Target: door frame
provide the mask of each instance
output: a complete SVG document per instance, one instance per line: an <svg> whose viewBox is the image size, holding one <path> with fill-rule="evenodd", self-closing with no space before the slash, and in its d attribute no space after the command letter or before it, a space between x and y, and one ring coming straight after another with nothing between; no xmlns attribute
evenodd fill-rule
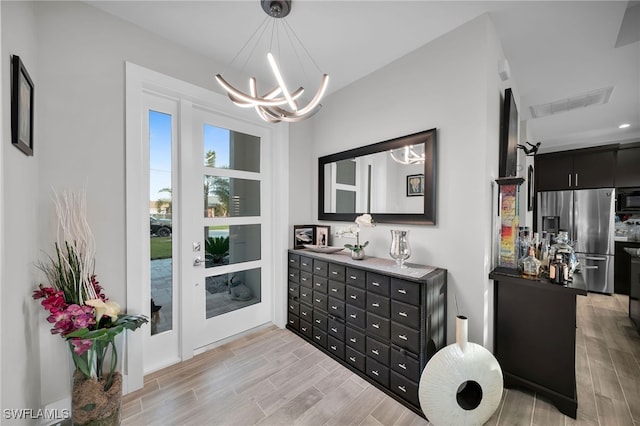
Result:
<svg viewBox="0 0 640 426"><path fill-rule="evenodd" d="M265 128L271 135L271 159L270 163L273 198L270 215L272 219L272 238L270 246L274 266L264 285L272 292L271 321L280 328L284 328L286 321L286 286L278 283L286 283L285 264L289 238L288 225L289 200L288 195L289 171L282 164L289 164L289 126L284 123L274 125L261 121L253 110L237 108L225 96L195 85L131 63L125 62L125 153L126 191L126 308L128 312L142 313L150 317L149 295L145 293L144 279L149 280L145 273L144 245L148 243L148 195L144 190L143 163L148 160L144 157L143 140L143 91L148 90L180 99L179 112L182 120L191 117L191 106L199 105L216 114L247 122ZM143 387L143 333L127 333L125 341L124 394ZM190 320L181 320L180 325L180 358L184 361L194 356L194 330L189 329ZM196 287L192 285L179 285L181 305L196 298ZM177 241L183 257L190 258L189 236L179 235ZM190 140L191 134L189 126L180 126L178 132L180 141Z"/></svg>

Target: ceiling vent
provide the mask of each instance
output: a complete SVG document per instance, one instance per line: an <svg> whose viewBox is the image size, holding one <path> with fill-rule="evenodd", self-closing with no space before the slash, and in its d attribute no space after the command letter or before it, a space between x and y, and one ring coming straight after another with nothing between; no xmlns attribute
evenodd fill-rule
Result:
<svg viewBox="0 0 640 426"><path fill-rule="evenodd" d="M614 86L610 86L608 87L591 91L568 98L549 103L529 106L532 118L538 118L587 107L597 105L606 104L610 99Z"/></svg>

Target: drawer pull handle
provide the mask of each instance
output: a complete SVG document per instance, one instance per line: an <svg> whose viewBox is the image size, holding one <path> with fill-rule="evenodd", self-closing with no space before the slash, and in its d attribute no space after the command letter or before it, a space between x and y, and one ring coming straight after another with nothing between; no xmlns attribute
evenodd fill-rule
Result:
<svg viewBox="0 0 640 426"><path fill-rule="evenodd" d="M314 336L316 340L320 340L321 338L321 336L319 335L315 335L317 336Z"/></svg>
<svg viewBox="0 0 640 426"><path fill-rule="evenodd" d="M349 357L349 360L353 362L356 362L356 358L354 357Z"/></svg>
<svg viewBox="0 0 640 426"><path fill-rule="evenodd" d="M302 327L302 331L305 332L307 331L307 328L306 327Z"/></svg>
<svg viewBox="0 0 640 426"><path fill-rule="evenodd" d="M377 375L375 376L379 376L379 372L376 370L372 370L372 372L371 370L372 374Z"/></svg>
<svg viewBox="0 0 640 426"><path fill-rule="evenodd" d="M407 392L406 389L406 387L404 386L398 385L398 389L405 393Z"/></svg>
<svg viewBox="0 0 640 426"><path fill-rule="evenodd" d="M293 310L294 309L293 305L289 305L289 309Z"/></svg>
<svg viewBox="0 0 640 426"><path fill-rule="evenodd" d="M354 300L357 300L357 296L355 295L351 295L350 298Z"/></svg>
<svg viewBox="0 0 640 426"><path fill-rule="evenodd" d="M332 331L335 333L339 332L338 331L337 328L332 327L331 330Z"/></svg>
<svg viewBox="0 0 640 426"><path fill-rule="evenodd" d="M405 289L398 289L398 293L402 294L406 294L407 293Z"/></svg>
<svg viewBox="0 0 640 426"><path fill-rule="evenodd" d="M302 278L302 281L307 281L307 278Z"/></svg>
<svg viewBox="0 0 640 426"><path fill-rule="evenodd" d="M406 317L408 316L406 312L399 312L399 316Z"/></svg>
<svg viewBox="0 0 640 426"><path fill-rule="evenodd" d="M379 351L376 349L372 349L371 352L376 355L379 355Z"/></svg>
<svg viewBox="0 0 640 426"><path fill-rule="evenodd" d="M321 268L319 267L315 267L316 270L321 270Z"/></svg>
<svg viewBox="0 0 640 426"><path fill-rule="evenodd" d="M357 317L357 314L350 314L350 317L354 319L358 318Z"/></svg>
<svg viewBox="0 0 640 426"><path fill-rule="evenodd" d="M378 287L381 285L379 283L374 281L373 283L372 281L372 285Z"/></svg>
<svg viewBox="0 0 640 426"><path fill-rule="evenodd" d="M300 313L304 316L307 316L307 312L303 311Z"/></svg>
<svg viewBox="0 0 640 426"><path fill-rule="evenodd" d="M338 291L337 288L332 288L331 291L333 292L337 292Z"/></svg>
<svg viewBox="0 0 640 426"><path fill-rule="evenodd" d="M321 300L317 298L314 300L318 303L322 302L321 301Z"/></svg>
<svg viewBox="0 0 640 426"><path fill-rule="evenodd" d="M294 274L292 273L289 274L290 277L294 277Z"/></svg>
<svg viewBox="0 0 640 426"><path fill-rule="evenodd" d="M292 324L294 323L294 320L289 320L289 323Z"/></svg>
<svg viewBox="0 0 640 426"><path fill-rule="evenodd" d="M332 271L333 276L334 275L338 275L338 272L336 271Z"/></svg>
<svg viewBox="0 0 640 426"><path fill-rule="evenodd" d="M320 325L321 321L320 319L316 319L315 321L318 325L319 323Z"/></svg>
<svg viewBox="0 0 640 426"><path fill-rule="evenodd" d="M352 280L356 280L357 278L357 276L355 276L351 275L350 278Z"/></svg>
<svg viewBox="0 0 640 426"><path fill-rule="evenodd" d="M308 264L303 262L302 265L303 266L307 266Z"/></svg>
<svg viewBox="0 0 640 426"><path fill-rule="evenodd" d="M356 343L357 339L355 338L351 338L349 339L352 343Z"/></svg>
<svg viewBox="0 0 640 426"><path fill-rule="evenodd" d="M337 306L333 306L332 304L331 308L334 310L337 310L338 309Z"/></svg>
<svg viewBox="0 0 640 426"><path fill-rule="evenodd" d="M399 362L398 366L403 369L406 370L406 364L400 363Z"/></svg>
<svg viewBox="0 0 640 426"><path fill-rule="evenodd" d="M399 338L406 341L408 340L406 336L404 335L398 335Z"/></svg>
<svg viewBox="0 0 640 426"><path fill-rule="evenodd" d="M372 303L371 306L374 307L378 307L380 306L379 303Z"/></svg>
<svg viewBox="0 0 640 426"><path fill-rule="evenodd" d="M295 263L295 260L293 259L288 260L292 263Z"/></svg>
<svg viewBox="0 0 640 426"><path fill-rule="evenodd" d="M373 323L372 326L373 327L377 329L381 328L380 327L380 325L376 323Z"/></svg>
<svg viewBox="0 0 640 426"><path fill-rule="evenodd" d="M335 351L337 350L337 346L330 346L331 349Z"/></svg>

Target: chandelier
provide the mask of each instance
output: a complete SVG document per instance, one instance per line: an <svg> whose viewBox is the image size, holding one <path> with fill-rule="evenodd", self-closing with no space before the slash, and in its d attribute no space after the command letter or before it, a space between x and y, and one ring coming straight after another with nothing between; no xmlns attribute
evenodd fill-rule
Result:
<svg viewBox="0 0 640 426"><path fill-rule="evenodd" d="M284 18L291 12L291 0L261 0L261 6L268 16L257 29L232 61L232 64L248 46L252 45L251 52L252 53L261 37L269 28L271 33L269 48L266 56L269 66L277 84L273 89L267 91L260 95L257 84L257 80L253 77L249 79L248 92L240 90L233 86L219 74L215 75L216 80L226 92L231 101L237 106L247 108L254 108L259 116L264 120L271 123L286 122L298 122L310 117L319 111L321 107L320 101L326 91L329 79L328 75L323 72L317 92L306 105L300 105L305 88L299 87L292 92L286 84L273 52L279 52L281 47L279 34L283 33L287 38L297 58L301 59L299 53L296 49L296 42L318 70L320 70L315 62L292 29Z"/></svg>
<svg viewBox="0 0 640 426"><path fill-rule="evenodd" d="M417 145L409 145L399 148L390 150L389 153L392 159L398 163L406 165L417 164L423 164L425 161L425 156L424 143Z"/></svg>

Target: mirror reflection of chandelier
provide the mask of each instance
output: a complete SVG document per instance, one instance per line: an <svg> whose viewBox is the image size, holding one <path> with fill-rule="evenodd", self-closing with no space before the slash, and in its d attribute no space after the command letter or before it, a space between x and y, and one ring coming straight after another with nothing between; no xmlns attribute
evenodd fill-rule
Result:
<svg viewBox="0 0 640 426"><path fill-rule="evenodd" d="M328 74L322 74L318 90L308 103L304 106L300 106L301 98L304 92L303 86L291 92L285 82L273 52L280 52L279 34L284 33L299 61L301 57L294 44L296 41L319 72L319 68L307 50L284 18L291 12L291 0L260 0L263 10L269 15L252 35L232 61L238 58L244 49L251 45L250 54L254 51L259 40L269 26L271 35L267 60L277 84L275 87L260 97L256 78L249 78L249 93L239 90L226 81L221 74L217 74L215 78L225 91L232 102L240 107L253 107L262 119L270 123L285 122L298 122L310 117L319 111L321 107L320 101L325 92L328 85L329 78Z"/></svg>
<svg viewBox="0 0 640 426"><path fill-rule="evenodd" d="M425 160L425 155L424 144L417 145L409 145L399 148L393 149L389 151L391 158L395 161L401 164L407 165L414 164L424 164Z"/></svg>

